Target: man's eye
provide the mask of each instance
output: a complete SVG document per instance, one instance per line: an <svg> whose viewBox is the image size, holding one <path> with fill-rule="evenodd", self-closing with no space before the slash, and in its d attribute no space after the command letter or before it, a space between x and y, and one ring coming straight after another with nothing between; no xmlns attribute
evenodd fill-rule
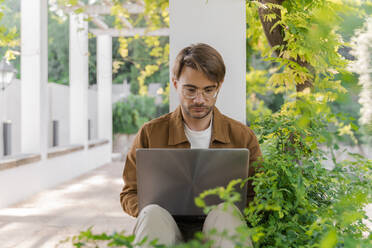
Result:
<svg viewBox="0 0 372 248"><path fill-rule="evenodd" d="M214 90L214 88L206 88L204 91L207 93L212 93Z"/></svg>
<svg viewBox="0 0 372 248"><path fill-rule="evenodd" d="M186 88L186 90L188 93L192 93L196 92L196 89L192 88Z"/></svg>

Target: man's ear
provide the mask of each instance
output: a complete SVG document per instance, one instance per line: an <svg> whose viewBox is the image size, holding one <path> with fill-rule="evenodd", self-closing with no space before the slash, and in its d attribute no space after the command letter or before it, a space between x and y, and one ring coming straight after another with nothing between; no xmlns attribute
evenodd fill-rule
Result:
<svg viewBox="0 0 372 248"><path fill-rule="evenodd" d="M177 81L174 76L173 78L172 76L172 82L176 90L178 86L177 84Z"/></svg>
<svg viewBox="0 0 372 248"><path fill-rule="evenodd" d="M224 81L220 81L222 82L218 83L217 90L220 90Z"/></svg>

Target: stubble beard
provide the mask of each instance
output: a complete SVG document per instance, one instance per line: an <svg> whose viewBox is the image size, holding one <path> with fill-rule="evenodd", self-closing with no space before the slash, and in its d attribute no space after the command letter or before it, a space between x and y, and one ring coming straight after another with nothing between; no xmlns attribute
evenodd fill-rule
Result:
<svg viewBox="0 0 372 248"><path fill-rule="evenodd" d="M182 105L183 107L183 109L188 116L195 119L202 119L206 117L210 114L213 109L214 106L205 106L191 105L188 107L184 105ZM189 108L193 108L191 107L202 107L207 109L206 113L204 115L200 116L193 115L189 110Z"/></svg>

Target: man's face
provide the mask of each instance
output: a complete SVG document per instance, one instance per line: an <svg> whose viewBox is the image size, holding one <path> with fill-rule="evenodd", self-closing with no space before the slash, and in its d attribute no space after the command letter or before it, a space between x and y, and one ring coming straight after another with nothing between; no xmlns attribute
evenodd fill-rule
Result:
<svg viewBox="0 0 372 248"><path fill-rule="evenodd" d="M173 79L173 83L177 91L180 101L181 106L183 113L194 119L202 119L208 116L212 111L216 101L217 95L219 89L219 85L215 82L210 81L203 73L193 69L189 67L184 67L178 80Z"/></svg>

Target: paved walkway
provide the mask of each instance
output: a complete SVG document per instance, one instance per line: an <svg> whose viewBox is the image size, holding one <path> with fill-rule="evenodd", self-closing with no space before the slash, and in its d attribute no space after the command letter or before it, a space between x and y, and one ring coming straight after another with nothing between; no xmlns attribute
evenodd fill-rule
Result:
<svg viewBox="0 0 372 248"><path fill-rule="evenodd" d="M123 184L121 178L123 162L115 162L103 166L73 180L67 182L55 188L43 191L30 198L25 201L7 208L0 209L0 248L53 248L61 240L63 240L70 236L78 235L80 231L84 230L93 225L93 232L106 232L110 234L116 231L126 230L126 233L130 233L133 227L135 219L127 215L122 211L119 200L119 194ZM60 247L72 247L67 243Z"/></svg>

